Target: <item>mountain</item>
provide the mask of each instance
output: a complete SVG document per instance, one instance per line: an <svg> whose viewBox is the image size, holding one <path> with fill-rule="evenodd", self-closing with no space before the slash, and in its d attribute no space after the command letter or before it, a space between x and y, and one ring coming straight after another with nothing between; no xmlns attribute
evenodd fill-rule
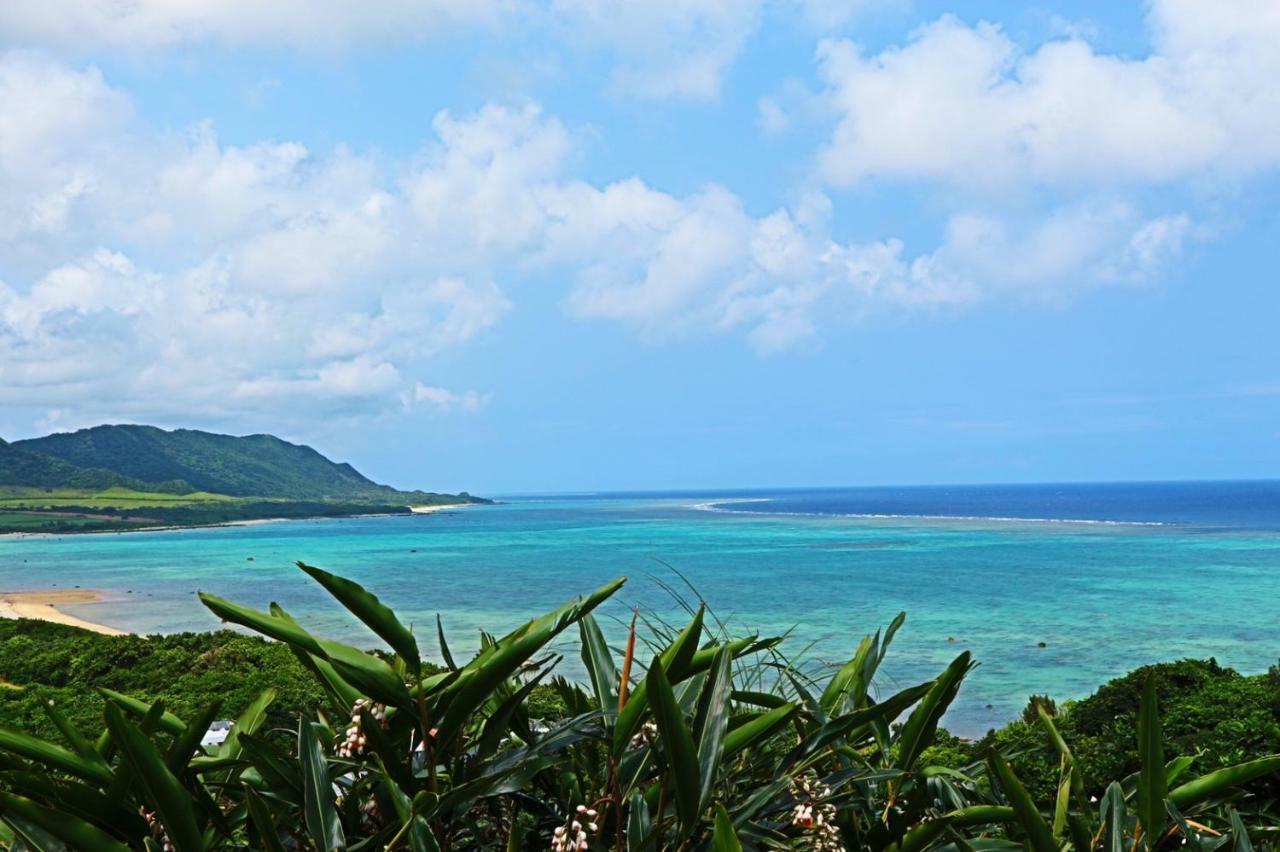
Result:
<svg viewBox="0 0 1280 852"><path fill-rule="evenodd" d="M80 467L57 458L38 452L24 450L0 439L0 486L21 486L39 488L105 489L116 486L132 487L134 483L127 481L125 477L107 470Z"/></svg>
<svg viewBox="0 0 1280 852"><path fill-rule="evenodd" d="M241 437L184 429L170 431L143 425L107 425L13 442L0 447L0 484L92 488L119 485L179 493L201 491L240 497L277 498L300 500L389 500L410 495L371 481L348 464L332 462L312 448L262 434Z"/></svg>

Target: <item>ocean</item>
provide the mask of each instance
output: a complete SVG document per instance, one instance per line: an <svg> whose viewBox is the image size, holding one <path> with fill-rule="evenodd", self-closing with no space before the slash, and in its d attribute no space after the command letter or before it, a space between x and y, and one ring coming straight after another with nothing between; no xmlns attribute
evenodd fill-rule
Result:
<svg viewBox="0 0 1280 852"><path fill-rule="evenodd" d="M66 610L84 618L140 632L203 630L218 626L194 596L201 589L258 607L277 600L314 631L370 647L378 642L292 565L300 559L352 577L376 592L419 631L425 651L435 655L435 614L440 613L454 649L475 647L479 629L500 633L614 577L630 577L622 592L601 611L606 633L618 640L632 605L680 618L673 592L705 598L717 618L738 632L790 633L785 647L814 664L847 659L862 636L883 626L901 609L908 617L889 654L879 688L884 692L929 678L965 648L979 661L944 722L953 732L976 736L1017 716L1032 693L1072 700L1143 663L1207 656L1247 673L1264 671L1280 657L1280 481L812 489L510 496L501 503L423 515L284 522L207 529L0 539L0 588L13 590L79 587L103 590L105 602ZM562 643L566 674L581 672L575 641Z"/></svg>

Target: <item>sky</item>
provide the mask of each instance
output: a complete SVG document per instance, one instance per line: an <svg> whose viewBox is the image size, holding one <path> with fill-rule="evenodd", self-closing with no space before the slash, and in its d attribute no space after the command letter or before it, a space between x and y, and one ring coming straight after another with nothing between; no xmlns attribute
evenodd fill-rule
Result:
<svg viewBox="0 0 1280 852"><path fill-rule="evenodd" d="M1280 3L1264 0L1006 3L989 0L429 0L8 0L0 5L0 436L13 439L110 421L276 435L305 443L395 486L480 493L975 482L1254 478L1280 477Z"/></svg>

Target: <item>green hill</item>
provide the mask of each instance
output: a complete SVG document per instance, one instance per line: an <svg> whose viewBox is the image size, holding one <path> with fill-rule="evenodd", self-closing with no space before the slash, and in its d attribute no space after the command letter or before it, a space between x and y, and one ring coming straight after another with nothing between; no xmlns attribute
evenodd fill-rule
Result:
<svg viewBox="0 0 1280 852"><path fill-rule="evenodd" d="M134 485L127 478L111 471L89 467L81 467L42 453L24 450L0 439L0 486L13 486L45 489L50 488L99 489Z"/></svg>
<svg viewBox="0 0 1280 852"><path fill-rule="evenodd" d="M150 426L130 425L107 425L0 445L0 485L98 489L119 486L148 491L186 492L199 491L231 496L314 501L338 500L399 501L425 495L420 492L404 492L373 482L348 464L332 462L314 449L264 434L241 437L184 429L169 431Z"/></svg>

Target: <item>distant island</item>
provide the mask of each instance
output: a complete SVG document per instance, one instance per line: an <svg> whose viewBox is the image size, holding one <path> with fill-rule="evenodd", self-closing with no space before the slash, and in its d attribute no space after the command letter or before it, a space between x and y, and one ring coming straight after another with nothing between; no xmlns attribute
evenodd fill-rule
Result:
<svg viewBox="0 0 1280 852"><path fill-rule="evenodd" d="M239 437L188 429L168 430L146 425L106 425L9 443L0 438L0 532L62 533L208 525L273 518L339 517L366 514L397 514L430 507L492 502L466 494L403 491L371 481L349 464L333 462L314 449L264 434Z"/></svg>

